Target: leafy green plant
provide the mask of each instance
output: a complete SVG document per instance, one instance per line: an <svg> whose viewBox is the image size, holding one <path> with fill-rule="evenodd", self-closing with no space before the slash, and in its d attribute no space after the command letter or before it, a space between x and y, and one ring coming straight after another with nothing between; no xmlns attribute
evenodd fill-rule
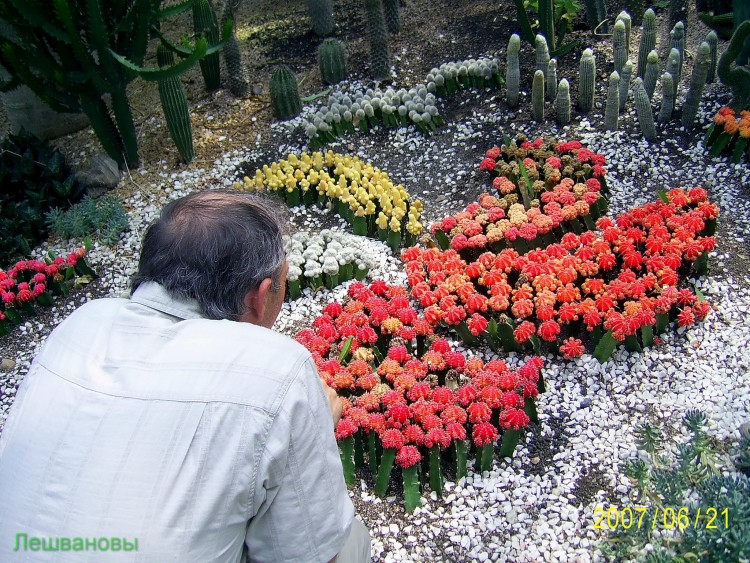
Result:
<svg viewBox="0 0 750 563"><path fill-rule="evenodd" d="M708 418L700 410L689 410L682 421L690 436L687 441L677 444L673 455L665 454L668 449L659 429L646 423L636 430L637 444L644 454L625 462L624 473L635 484L631 497L639 505L630 509L635 516L626 530L625 525L610 527L610 537L598 547L608 559L618 560L658 562L665 561L741 561L750 558L750 479L745 475L730 475L719 470L720 455L716 441L707 434ZM746 435L740 445L740 455L736 465L738 469L746 469L750 458L750 438Z"/></svg>
<svg viewBox="0 0 750 563"><path fill-rule="evenodd" d="M0 265L10 262L14 258L27 254L47 235L44 214L55 207L66 208L81 199L84 189L76 181L62 154L50 145L22 131L19 135L9 135L0 146L0 241Z"/></svg>
<svg viewBox="0 0 750 563"><path fill-rule="evenodd" d="M563 39L570 29L581 8L580 0L514 0L516 5L519 24L521 28L521 35L525 40L534 45L537 32L546 38L551 57L558 57L570 52L579 42L576 40L563 44Z"/></svg>
<svg viewBox="0 0 750 563"><path fill-rule="evenodd" d="M71 238L81 238L93 235L105 245L112 246L118 242L120 234L129 229L128 217L118 198L107 196L97 200L86 196L81 202L66 210L58 208L53 209L47 214L46 218L50 231L66 239Z"/></svg>

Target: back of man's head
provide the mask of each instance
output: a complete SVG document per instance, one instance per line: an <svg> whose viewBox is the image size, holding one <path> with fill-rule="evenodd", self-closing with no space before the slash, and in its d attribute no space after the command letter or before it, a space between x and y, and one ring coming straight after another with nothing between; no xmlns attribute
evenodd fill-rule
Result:
<svg viewBox="0 0 750 563"><path fill-rule="evenodd" d="M248 292L257 289L264 279L271 278L277 286L285 259L283 236L286 219L281 207L268 199L248 193L212 190L195 193L171 202L163 209L159 218L147 230L143 240L138 271L131 284L134 292L142 282L151 281L161 284L174 298L191 298L197 300L206 318L238 320L244 311L244 298Z"/></svg>

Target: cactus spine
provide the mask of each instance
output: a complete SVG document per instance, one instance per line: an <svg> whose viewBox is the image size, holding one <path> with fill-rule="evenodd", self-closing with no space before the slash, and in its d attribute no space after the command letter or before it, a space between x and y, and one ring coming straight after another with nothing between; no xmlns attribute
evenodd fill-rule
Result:
<svg viewBox="0 0 750 563"><path fill-rule="evenodd" d="M335 39L330 38L323 41L319 49L318 56L320 70L322 81L326 84L335 84L345 79L347 74L347 58L346 51L342 43Z"/></svg>
<svg viewBox="0 0 750 563"><path fill-rule="evenodd" d="M708 71L707 82L712 84L715 80L716 76L717 63L718 37L714 30L708 33L706 41L708 42L710 49L710 66Z"/></svg>
<svg viewBox="0 0 750 563"><path fill-rule="evenodd" d="M659 67L659 59L656 50L652 50L648 55L643 80L645 89L650 100L651 99L655 90L658 77Z"/></svg>
<svg viewBox="0 0 750 563"><path fill-rule="evenodd" d="M613 47L614 69L619 75L622 71L624 64L628 57L628 53L626 43L626 28L623 20L618 19L614 26L613 39Z"/></svg>
<svg viewBox="0 0 750 563"><path fill-rule="evenodd" d="M534 121L543 122L544 120L544 73L540 70L536 70L533 80L532 87L532 113Z"/></svg>
<svg viewBox="0 0 750 563"><path fill-rule="evenodd" d="M672 98L676 97L678 84L680 79L680 56L678 51L676 48L672 48L670 52L665 73L671 74L673 83Z"/></svg>
<svg viewBox="0 0 750 563"><path fill-rule="evenodd" d="M628 98L630 82L632 77L633 65L631 61L627 60L623 68L622 74L620 78L619 89L619 108L621 112L624 108Z"/></svg>
<svg viewBox="0 0 750 563"><path fill-rule="evenodd" d="M639 48L637 77L645 77L645 70L648 56L651 51L655 49L656 45L656 17L654 11L650 8L644 13L643 20L643 26L641 40Z"/></svg>
<svg viewBox="0 0 750 563"><path fill-rule="evenodd" d="M210 44L215 44L219 42L219 29L216 15L208 0L195 0L193 7L194 30L197 35L204 35ZM212 91L219 89L221 86L220 73L220 59L218 52L206 56L199 62L201 71L207 90Z"/></svg>
<svg viewBox="0 0 750 563"><path fill-rule="evenodd" d="M583 113L588 113L593 109L594 101L595 83L596 67L593 52L590 48L586 48L582 55L579 66L579 74L580 80L578 106Z"/></svg>
<svg viewBox="0 0 750 563"><path fill-rule="evenodd" d="M332 33L335 25L333 7L333 0L307 0L308 12L311 20L314 33L319 36L324 36Z"/></svg>
<svg viewBox="0 0 750 563"><path fill-rule="evenodd" d="M536 63L536 69L540 70L544 73L546 72L550 61L550 56L546 38L538 33L535 39Z"/></svg>
<svg viewBox="0 0 750 563"><path fill-rule="evenodd" d="M519 63L520 41L520 36L514 33L510 38L507 50L507 57L506 80L507 94L506 98L507 102L510 107L517 107L518 103L520 84L520 70Z"/></svg>
<svg viewBox="0 0 750 563"><path fill-rule="evenodd" d="M640 78L636 78L633 86L635 105L640 127L644 136L648 141L652 141L656 139L656 131L650 101L644 87L643 82Z"/></svg>
<svg viewBox="0 0 750 563"><path fill-rule="evenodd" d="M386 26L389 33L396 34L400 32L401 25L400 8L400 0L383 0L383 7Z"/></svg>
<svg viewBox="0 0 750 563"><path fill-rule="evenodd" d="M178 77L172 77L158 81L158 88L162 106L169 131L182 159L187 163L191 162L194 157L192 130L186 94L183 85ZM160 67L168 67L174 65L174 58L172 53L165 45L158 45L157 50L157 61Z"/></svg>
<svg viewBox="0 0 750 563"><path fill-rule="evenodd" d="M727 48L720 58L717 67L717 73L722 83L730 87L733 96L730 104L737 112L750 107L750 70L737 66L732 69L732 64L742 52L745 42L750 33L750 19L741 23L734 32Z"/></svg>
<svg viewBox="0 0 750 563"><path fill-rule="evenodd" d="M370 46L373 77L377 80L385 80L391 77L390 62L390 55L388 43L388 35L381 0L365 0Z"/></svg>
<svg viewBox="0 0 750 563"><path fill-rule="evenodd" d="M571 108L571 103L569 89L569 84L567 80L563 78L559 83L557 90L557 94L555 102L556 112L556 120L559 126L565 126L570 122Z"/></svg>
<svg viewBox="0 0 750 563"><path fill-rule="evenodd" d="M547 97L551 102L555 99L557 92L557 63L555 58L550 60L547 70L546 78L545 83L547 93Z"/></svg>
<svg viewBox="0 0 750 563"><path fill-rule="evenodd" d="M682 126L689 130L692 126L696 116L711 63L710 45L706 42L703 42L698 49L698 53L691 77L689 89L682 110Z"/></svg>
<svg viewBox="0 0 750 563"><path fill-rule="evenodd" d="M245 66L243 62L240 48L233 30L230 38L222 51L227 74L227 80L230 92L237 97L247 96L250 86ZM226 4L222 20L233 19L233 0L228 0Z"/></svg>
<svg viewBox="0 0 750 563"><path fill-rule="evenodd" d="M618 127L620 100L620 78L617 71L613 71L610 76L609 80L607 98L605 109L605 119L604 123L606 131L615 131Z"/></svg>
<svg viewBox="0 0 750 563"><path fill-rule="evenodd" d="M287 65L279 65L274 69L270 83L270 92L272 105L274 114L278 119L287 120L297 116L301 113L302 105L299 93L297 79L292 70Z"/></svg>
<svg viewBox="0 0 750 563"><path fill-rule="evenodd" d="M674 109L675 98L673 85L674 77L669 73L665 72L662 76L662 104L658 116L659 123L665 123L670 120Z"/></svg>
<svg viewBox="0 0 750 563"><path fill-rule="evenodd" d="M631 44L631 36L632 20L630 14L626 11L623 10L617 17L616 21L622 21L625 26L625 34L627 55L629 55Z"/></svg>

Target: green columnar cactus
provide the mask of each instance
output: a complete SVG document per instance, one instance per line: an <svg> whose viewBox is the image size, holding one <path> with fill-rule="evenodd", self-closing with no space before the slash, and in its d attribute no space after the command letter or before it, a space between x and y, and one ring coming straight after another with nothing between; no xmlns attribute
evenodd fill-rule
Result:
<svg viewBox="0 0 750 563"><path fill-rule="evenodd" d="M550 61L550 56L546 38L538 33L535 38L536 65L536 69L540 70L544 73L546 72Z"/></svg>
<svg viewBox="0 0 750 563"><path fill-rule="evenodd" d="M551 102L555 99L557 92L557 62L554 58L550 60L547 70L545 84L547 93L547 97Z"/></svg>
<svg viewBox="0 0 750 563"><path fill-rule="evenodd" d="M622 68L628 57L628 51L626 45L626 28L623 20L618 19L614 26L613 37L613 47L614 69L618 74L622 72Z"/></svg>
<svg viewBox="0 0 750 563"><path fill-rule="evenodd" d="M533 80L532 87L532 111L533 119L538 122L544 122L544 73L540 70L536 70Z"/></svg>
<svg viewBox="0 0 750 563"><path fill-rule="evenodd" d="M718 57L717 53L718 47L718 37L715 31L712 31L708 33L706 41L707 41L710 47L710 66L708 71L707 82L711 83L715 82Z"/></svg>
<svg viewBox="0 0 750 563"><path fill-rule="evenodd" d="M607 98L605 109L605 117L604 126L607 131L615 131L618 127L619 112L620 102L619 98L620 86L620 77L617 71L613 71L610 76L609 80Z"/></svg>
<svg viewBox="0 0 750 563"><path fill-rule="evenodd" d="M685 102L682 109L682 126L689 130L692 126L697 114L702 94L707 78L711 62L710 46L707 42L703 42L698 49L698 54L694 66L689 88Z"/></svg>
<svg viewBox="0 0 750 563"><path fill-rule="evenodd" d="M750 107L750 70L738 66L732 67L732 63L737 59L743 48L746 40L750 35L750 19L740 24L735 31L726 50L719 59L717 70L720 81L732 90L732 99L729 105L737 111L741 111Z"/></svg>
<svg viewBox="0 0 750 563"><path fill-rule="evenodd" d="M506 83L507 90L506 101L510 107L517 107L518 103L520 84L520 68L519 64L520 42L520 36L514 33L510 38L508 45L507 52Z"/></svg>
<svg viewBox="0 0 750 563"><path fill-rule="evenodd" d="M665 72L670 74L672 77L673 87L672 98L676 97L678 86L680 79L680 57L679 52L676 48L672 48L670 52Z"/></svg>
<svg viewBox="0 0 750 563"><path fill-rule="evenodd" d="M639 48L638 65L637 76L643 78L645 75L645 70L648 56L651 51L655 49L656 45L656 14L650 7L644 14L643 19L643 26L641 40Z"/></svg>
<svg viewBox="0 0 750 563"><path fill-rule="evenodd" d="M270 92L272 105L274 114L278 119L285 120L295 117L301 113L302 105L299 93L297 79L293 71L287 65L279 65L274 69L270 83Z"/></svg>
<svg viewBox="0 0 750 563"><path fill-rule="evenodd" d="M685 36L685 29L683 21L678 21L670 33L670 42L671 48L674 48L678 50L680 54L680 72L684 62Z"/></svg>
<svg viewBox="0 0 750 563"><path fill-rule="evenodd" d="M385 22L381 0L365 0L368 29L373 77L377 80L385 80L391 77L390 62L390 54L388 42L388 34Z"/></svg>
<svg viewBox="0 0 750 563"><path fill-rule="evenodd" d="M197 35L204 35L210 43L218 43L219 39L219 28L217 18L209 0L195 0L193 4L193 14L194 30ZM219 89L221 86L219 52L205 56L199 63L206 87L209 92Z"/></svg>
<svg viewBox="0 0 750 563"><path fill-rule="evenodd" d="M326 84L335 84L345 79L347 75L347 56L345 48L341 42L332 38L327 38L321 45L318 52L318 59L322 81Z"/></svg>
<svg viewBox="0 0 750 563"><path fill-rule="evenodd" d="M593 109L594 101L596 67L593 52L590 48L584 50L580 60L579 69L579 78L580 80L578 106L581 112L587 113Z"/></svg>
<svg viewBox="0 0 750 563"><path fill-rule="evenodd" d="M187 163L191 162L194 156L192 129L186 94L183 85L178 77L170 77L158 82L158 88L162 106L170 134L183 160ZM174 65L174 57L171 51L164 45L159 45L157 49L157 59L159 66L163 68Z"/></svg>
<svg viewBox="0 0 750 563"><path fill-rule="evenodd" d="M668 16L669 19L668 24L669 28L673 28L680 21L684 22L684 26L683 31L686 31L686 24L688 16L689 7L688 6L688 0L670 0Z"/></svg>
<svg viewBox="0 0 750 563"><path fill-rule="evenodd" d="M628 98L630 83L633 71L633 63L628 59L623 67L622 74L620 78L619 89L619 109L621 112L624 108Z"/></svg>
<svg viewBox="0 0 750 563"><path fill-rule="evenodd" d="M653 142L656 138L656 132L651 105L650 101L644 87L643 82L640 78L635 78L633 90L635 105L640 127L645 139Z"/></svg>
<svg viewBox="0 0 750 563"><path fill-rule="evenodd" d="M632 24L637 26L642 24L644 13L645 6L643 0L625 0L625 9L630 15L632 19Z"/></svg>
<svg viewBox="0 0 750 563"><path fill-rule="evenodd" d="M662 75L661 85L662 83L662 104L658 116L658 123L667 123L671 118L674 108L675 97L673 85L674 77L670 73L666 72Z"/></svg>
<svg viewBox="0 0 750 563"><path fill-rule="evenodd" d="M314 33L319 36L325 36L331 34L335 26L333 6L333 0L307 0L308 12L311 20Z"/></svg>
<svg viewBox="0 0 750 563"><path fill-rule="evenodd" d="M400 0L383 0L383 7L386 24L388 32L394 34L399 33L401 27L400 4Z"/></svg>
<svg viewBox="0 0 750 563"><path fill-rule="evenodd" d="M240 48L233 30L231 36L223 50L224 60L227 73L227 80L230 92L237 97L243 97L247 95L250 87L250 85ZM233 20L233 0L228 0L226 3L222 21Z"/></svg>
<svg viewBox="0 0 750 563"><path fill-rule="evenodd" d="M597 12L597 16L600 24L598 28L598 33L602 33L605 34L609 33L609 29L607 20L608 14L605 0L595 0Z"/></svg>
<svg viewBox="0 0 750 563"><path fill-rule="evenodd" d="M643 80L645 89L650 100L651 99L655 90L658 79L659 65L659 59L656 50L652 50L648 55Z"/></svg>
<svg viewBox="0 0 750 563"><path fill-rule="evenodd" d="M743 21L750 21L750 3L746 0L733 0L733 25L736 30ZM750 61L750 39L746 38L744 45L735 61L737 65L747 65Z"/></svg>
<svg viewBox="0 0 750 563"><path fill-rule="evenodd" d="M556 35L554 13L554 0L539 0L538 5L539 26L540 32L545 38L549 51L556 51ZM544 68L539 69L546 73L546 65Z"/></svg>
<svg viewBox="0 0 750 563"><path fill-rule="evenodd" d="M598 13L597 8L597 4L596 0L584 0L584 4L587 24L590 29L593 30L597 27L600 22Z"/></svg>
<svg viewBox="0 0 750 563"><path fill-rule="evenodd" d="M627 54L629 55L630 50L631 46L631 36L632 20L630 14L626 11L622 10L615 20L624 22L626 33L626 44Z"/></svg>
<svg viewBox="0 0 750 563"><path fill-rule="evenodd" d="M570 122L571 108L571 103L569 89L569 84L567 80L563 78L559 83L557 89L557 94L555 102L556 114L556 120L559 126L563 127Z"/></svg>

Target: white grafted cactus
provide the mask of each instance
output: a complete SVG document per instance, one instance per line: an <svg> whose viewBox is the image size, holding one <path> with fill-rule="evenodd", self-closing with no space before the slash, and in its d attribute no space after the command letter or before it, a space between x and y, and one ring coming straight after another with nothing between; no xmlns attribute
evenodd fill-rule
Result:
<svg viewBox="0 0 750 563"><path fill-rule="evenodd" d="M659 58L656 50L652 50L648 55L647 62L643 79L645 89L650 99L652 98L655 90L658 79L659 67Z"/></svg>
<svg viewBox="0 0 750 563"><path fill-rule="evenodd" d="M626 44L626 30L623 20L619 20L615 23L613 35L613 47L614 69L618 74L621 73L624 64L628 57L628 52Z"/></svg>
<svg viewBox="0 0 750 563"><path fill-rule="evenodd" d="M623 21L625 26L626 34L626 47L628 55L629 56L630 49L631 45L631 36L632 20L630 14L624 10L617 16L616 21Z"/></svg>
<svg viewBox="0 0 750 563"><path fill-rule="evenodd" d="M665 72L670 74L672 77L673 89L672 94L672 98L676 97L678 85L680 80L680 56L679 52L676 48L672 48L670 52Z"/></svg>
<svg viewBox="0 0 750 563"><path fill-rule="evenodd" d="M546 73L549 64L550 58L549 50L546 38L542 34L537 34L535 40L536 62L536 69Z"/></svg>
<svg viewBox="0 0 750 563"><path fill-rule="evenodd" d="M682 112L682 126L689 130L692 126L697 114L702 94L707 78L711 62L711 49L708 43L704 41L699 47L696 61L694 65L689 88Z"/></svg>
<svg viewBox="0 0 750 563"><path fill-rule="evenodd" d="M570 122L571 108L571 103L569 89L569 84L567 80L563 78L559 83L557 89L557 95L555 100L556 116L556 120L559 126L565 126Z"/></svg>
<svg viewBox="0 0 750 563"><path fill-rule="evenodd" d="M656 44L656 38L657 32L656 27L656 14L650 7L644 14L643 21L643 26L641 40L639 48L638 65L637 76L643 78L645 74L647 59L651 51L655 50Z"/></svg>
<svg viewBox="0 0 750 563"><path fill-rule="evenodd" d="M578 106L581 112L586 113L590 112L593 108L594 102L596 67L593 51L589 48L584 50L580 60L579 69L579 93Z"/></svg>
<svg viewBox="0 0 750 563"><path fill-rule="evenodd" d="M713 31L708 33L706 40L710 48L710 66L708 71L707 82L712 83L715 81L718 57L717 59L718 39L717 34Z"/></svg>
<svg viewBox="0 0 750 563"><path fill-rule="evenodd" d="M656 138L656 132L651 105L650 101L644 87L643 82L640 78L636 78L633 87L635 105L640 127L645 139L653 142Z"/></svg>
<svg viewBox="0 0 750 563"><path fill-rule="evenodd" d="M658 122L663 124L670 120L674 109L675 98L673 85L674 79L673 75L667 72L662 75L661 84L662 82L662 104L658 116Z"/></svg>
<svg viewBox="0 0 750 563"><path fill-rule="evenodd" d="M510 107L517 107L518 103L520 84L520 68L519 64L520 42L520 36L514 33L510 38L508 45L507 52L506 83L507 92L506 97L506 101Z"/></svg>
<svg viewBox="0 0 750 563"><path fill-rule="evenodd" d="M633 71L633 63L628 59L623 67L622 73L620 77L619 96L619 108L621 112L624 108L628 98L630 83Z"/></svg>
<svg viewBox="0 0 750 563"><path fill-rule="evenodd" d="M544 74L541 70L536 70L533 80L532 87L532 111L533 119L538 122L544 122L544 79L545 81Z"/></svg>
<svg viewBox="0 0 750 563"><path fill-rule="evenodd" d="M551 102L555 99L557 92L557 62L554 58L550 60L547 71L545 84L547 97Z"/></svg>
<svg viewBox="0 0 750 563"><path fill-rule="evenodd" d="M619 112L620 104L619 98L620 88L620 77L617 71L613 71L609 78L606 106L605 107L605 115L604 126L607 131L615 131L618 127Z"/></svg>

